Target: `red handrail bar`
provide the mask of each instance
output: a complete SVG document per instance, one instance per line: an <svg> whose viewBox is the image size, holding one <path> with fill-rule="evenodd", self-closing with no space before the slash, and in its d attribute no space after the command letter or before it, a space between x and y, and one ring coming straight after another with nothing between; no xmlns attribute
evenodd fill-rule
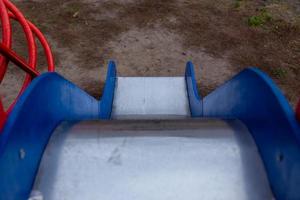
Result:
<svg viewBox="0 0 300 200"><path fill-rule="evenodd" d="M24 60L24 59L19 56L13 51L1 43L0 44L0 53L10 61L11 61L27 73L33 78L34 78L39 75L39 72L29 66Z"/></svg>
<svg viewBox="0 0 300 200"><path fill-rule="evenodd" d="M296 117L299 122L300 122L300 98L299 101L296 107Z"/></svg>
<svg viewBox="0 0 300 200"><path fill-rule="evenodd" d="M7 113L5 112L2 104L1 99L0 100L0 128L2 128L5 122L7 117Z"/></svg>
<svg viewBox="0 0 300 200"><path fill-rule="evenodd" d="M41 44L44 50L44 54L45 54L48 66L48 71L50 72L54 72L55 70L54 60L51 49L48 43L48 42L45 37L39 29L33 24L29 21L27 21L32 32L33 32L34 36L36 36L38 40ZM9 17L17 21L18 21L18 19L13 13L9 12Z"/></svg>
<svg viewBox="0 0 300 200"><path fill-rule="evenodd" d="M6 45L7 47L11 47L12 39L11 27L10 23L10 19L8 14L7 9L3 0L0 0L0 16L2 27L2 43ZM8 62L8 60L4 57L0 56L0 84L3 79L7 68ZM1 102L1 98L0 100Z"/></svg>
<svg viewBox="0 0 300 200"><path fill-rule="evenodd" d="M33 24L25 18L15 5L8 0L0 0L0 17L2 29L2 43L0 40L0 52L3 56L0 55L0 84L3 79L6 72L7 66L9 61L11 61L27 73L26 77L20 90L16 98L6 111L4 108L0 96L0 132L9 114L13 108L17 100L33 79L40 74L36 69L37 59L37 47L35 41L35 37L38 39L44 50L46 56L48 67L48 71L52 72L55 71L54 61L52 53L49 45L46 39L39 29ZM28 47L28 57L27 61L15 53L11 48L12 37L10 19L13 19L19 22L24 32Z"/></svg>

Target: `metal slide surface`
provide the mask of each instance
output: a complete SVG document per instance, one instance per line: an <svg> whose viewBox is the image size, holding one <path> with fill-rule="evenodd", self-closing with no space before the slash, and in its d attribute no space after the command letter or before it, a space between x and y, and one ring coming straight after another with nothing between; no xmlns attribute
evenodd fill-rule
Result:
<svg viewBox="0 0 300 200"><path fill-rule="evenodd" d="M272 195L260 157L255 144L246 127L240 122L236 120L227 121L202 119L191 119L187 120L132 120L88 121L75 124L64 122L56 128L45 150L33 188L35 195L41 195L48 200L64 198L66 200L99 199L130 200L161 199L186 199L190 200L207 199L250 199L263 200L272 199Z"/></svg>
<svg viewBox="0 0 300 200"><path fill-rule="evenodd" d="M116 119L133 118L139 119L144 118L144 119L163 118L186 118L190 116L189 103L187 95L185 79L184 77L117 77L116 84L112 113L112 118Z"/></svg>

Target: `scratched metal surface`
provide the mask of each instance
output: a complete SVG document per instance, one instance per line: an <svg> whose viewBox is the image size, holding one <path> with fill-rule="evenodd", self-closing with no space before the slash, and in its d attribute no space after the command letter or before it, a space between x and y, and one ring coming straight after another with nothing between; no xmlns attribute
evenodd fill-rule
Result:
<svg viewBox="0 0 300 200"><path fill-rule="evenodd" d="M187 94L185 81L185 77L119 77L117 78L112 114L112 118L118 119L131 118L153 118L185 118L190 116L189 104Z"/></svg>
<svg viewBox="0 0 300 200"><path fill-rule="evenodd" d="M177 200L216 199L220 200L236 199L240 200L247 199L272 199L272 195L261 160L256 147L247 129L239 121L203 120L148 120L88 121L75 124L63 123L54 132L44 153L33 189L33 194L37 194L48 200L56 199L74 200L91 199L122 200L126 199L135 200L164 200L168 199Z"/></svg>

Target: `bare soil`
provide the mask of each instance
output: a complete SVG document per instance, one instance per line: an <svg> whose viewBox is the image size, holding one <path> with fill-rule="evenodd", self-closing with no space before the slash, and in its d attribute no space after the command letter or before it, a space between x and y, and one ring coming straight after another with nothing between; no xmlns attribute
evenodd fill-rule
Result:
<svg viewBox="0 0 300 200"><path fill-rule="evenodd" d="M294 107L300 95L300 3L296 0L283 0L279 1L267 0L248 1L244 0L166 0L162 1L144 0L72 0L66 1L54 0L13 0L27 18L37 25L46 36L54 52L57 71L92 95L98 98L101 94L106 72L106 65L109 59L116 60L118 67L118 75L123 76L183 76L186 62L190 60L195 64L200 93L204 96L246 67L255 66L269 74L282 90L290 102ZM13 100L22 83L23 72L11 65L1 88L1 93L6 106ZM26 44L20 27L14 23L14 50L26 57ZM249 25L249 19L253 16L266 16L267 20L257 26ZM46 64L40 49L39 63L40 69L45 70Z"/></svg>

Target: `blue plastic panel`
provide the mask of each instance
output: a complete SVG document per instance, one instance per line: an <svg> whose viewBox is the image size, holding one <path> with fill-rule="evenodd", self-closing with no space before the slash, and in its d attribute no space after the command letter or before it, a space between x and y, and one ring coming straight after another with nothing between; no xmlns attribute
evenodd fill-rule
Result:
<svg viewBox="0 0 300 200"><path fill-rule="evenodd" d="M300 129L299 124L295 118L295 114L286 100L280 91L269 77L257 69L253 68L249 68L239 74L222 86L207 96L203 100L203 111L204 117L223 118L236 118L241 120L246 124L250 131L256 142L264 162L267 171L270 184L277 199L300 199L299 184L300 186Z"/></svg>
<svg viewBox="0 0 300 200"><path fill-rule="evenodd" d="M50 136L58 124L64 120L87 120L103 118L107 120L110 116L112 105L115 77L116 71L114 63L110 62L108 70L108 75L104 93L101 102L98 101L67 80L55 73L45 73L34 80L19 99L10 115L0 136L0 199L10 200L27 199L32 187L42 154Z"/></svg>
<svg viewBox="0 0 300 200"><path fill-rule="evenodd" d="M0 137L0 175L1 179L0 186L0 199L26 199L30 192L43 151L54 128L58 125L61 120L70 120L97 119L99 110L98 101L90 96L62 77L55 73L46 73L35 79L20 98L14 108L8 119L6 124Z"/></svg>
<svg viewBox="0 0 300 200"><path fill-rule="evenodd" d="M105 85L104 90L100 103L100 110L99 115L100 119L110 119L111 115L113 102L114 96L115 87L116 77L116 66L114 62L112 61L110 61L108 65L107 75Z"/></svg>
<svg viewBox="0 0 300 200"><path fill-rule="evenodd" d="M198 94L197 83L195 77L194 67L191 61L186 64L186 69L185 74L186 84L189 102L190 110L192 118L193 117L202 117L203 113L203 106L200 95Z"/></svg>

